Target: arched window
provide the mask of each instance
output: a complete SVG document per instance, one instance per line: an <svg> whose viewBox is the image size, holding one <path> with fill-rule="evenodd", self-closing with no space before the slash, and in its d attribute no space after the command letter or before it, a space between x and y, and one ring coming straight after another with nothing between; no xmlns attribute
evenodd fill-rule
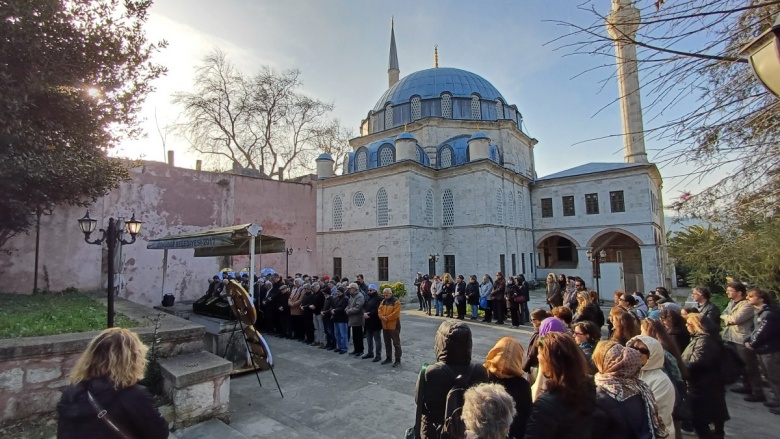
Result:
<svg viewBox="0 0 780 439"><path fill-rule="evenodd" d="M504 119L504 115L503 104L501 100L497 98L496 103L496 110L497 120L499 120Z"/></svg>
<svg viewBox="0 0 780 439"><path fill-rule="evenodd" d="M395 154L394 150L392 146L387 144L380 147L379 152L379 166L386 166L395 162Z"/></svg>
<svg viewBox="0 0 780 439"><path fill-rule="evenodd" d="M418 96L414 96L411 100L411 113L412 119L413 121L417 120L421 118L421 98Z"/></svg>
<svg viewBox="0 0 780 439"><path fill-rule="evenodd" d="M433 192L430 188L426 194L425 216L424 221L425 219L425 225L429 227L433 227L434 223L434 203Z"/></svg>
<svg viewBox="0 0 780 439"><path fill-rule="evenodd" d="M356 155L355 166L355 172L363 171L367 169L368 157L368 152L366 148L362 147L358 151Z"/></svg>
<svg viewBox="0 0 780 439"><path fill-rule="evenodd" d="M504 225L504 200L503 191L500 187L496 193L496 201L497 223L499 225Z"/></svg>
<svg viewBox="0 0 780 439"><path fill-rule="evenodd" d="M389 103L385 108L385 129L389 129L393 127L393 106Z"/></svg>
<svg viewBox="0 0 780 439"><path fill-rule="evenodd" d="M377 226L388 226L388 197L386 192L384 188L380 188L377 194L377 205L376 209L377 219Z"/></svg>
<svg viewBox="0 0 780 439"><path fill-rule="evenodd" d="M439 168L442 169L447 168L452 166L454 161L454 151L449 145L445 145L440 149L439 158Z"/></svg>
<svg viewBox="0 0 780 439"><path fill-rule="evenodd" d="M452 119L452 107L451 96L448 92L441 95L441 113L443 118Z"/></svg>
<svg viewBox="0 0 780 439"><path fill-rule="evenodd" d="M442 194L442 226L450 226L454 225L454 200L452 192L450 189L445 189Z"/></svg>
<svg viewBox="0 0 780 439"><path fill-rule="evenodd" d="M365 197L363 193L361 192L356 192L353 196L353 205L359 208L363 206L365 202Z"/></svg>
<svg viewBox="0 0 780 439"><path fill-rule="evenodd" d="M343 216L342 207L342 200L340 196L336 196L333 201L333 207L332 216L333 228L336 230L341 230L343 226L343 222L342 220Z"/></svg>
<svg viewBox="0 0 780 439"><path fill-rule="evenodd" d="M419 163L423 164L423 154L422 149L418 146L416 149L416 161Z"/></svg>
<svg viewBox="0 0 780 439"><path fill-rule="evenodd" d="M508 204L507 208L508 218L508 225L511 227L515 227L515 209L514 196L512 191L507 191L508 199Z"/></svg>
<svg viewBox="0 0 780 439"><path fill-rule="evenodd" d="M471 118L475 120L481 120L481 106L480 99L478 95L474 94L471 98Z"/></svg>

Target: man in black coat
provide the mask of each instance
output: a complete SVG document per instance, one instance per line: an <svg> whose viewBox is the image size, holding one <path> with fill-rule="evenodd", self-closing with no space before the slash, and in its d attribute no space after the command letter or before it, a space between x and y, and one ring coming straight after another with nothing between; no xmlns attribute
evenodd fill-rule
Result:
<svg viewBox="0 0 780 439"><path fill-rule="evenodd" d="M691 295L697 304L697 308L702 316L702 323L707 331L712 335L719 336L720 332L720 309L710 301L711 295L710 291L705 287L694 287Z"/></svg>
<svg viewBox="0 0 780 439"><path fill-rule="evenodd" d="M382 297L377 292L377 285L371 283L368 287L368 292L366 300L364 304L364 324L366 332L367 348L367 353L360 358L364 359L373 358L373 362L377 362L381 361L381 346L382 323L377 312L382 301ZM374 345L376 350L374 352Z"/></svg>
<svg viewBox="0 0 780 439"><path fill-rule="evenodd" d="M465 320L467 300L466 291L466 283L463 275L457 275L457 281L455 287L455 302L457 313L457 318L461 320Z"/></svg>
<svg viewBox="0 0 780 439"><path fill-rule="evenodd" d="M774 398L763 404L770 408L771 413L780 415L780 311L774 305L770 294L762 290L755 288L748 291L747 300L756 309L755 326L750 336L745 340L745 346L754 351L757 355L760 364L774 394Z"/></svg>
<svg viewBox="0 0 780 439"><path fill-rule="evenodd" d="M469 387L487 381L487 373L482 364L471 363L472 345L472 337L470 329L466 323L458 321L444 321L439 327L435 336L434 350L437 358L437 362L427 367L424 377L424 392L420 392L420 384L418 379L415 401L420 408L421 418L415 425L419 425L421 439L439 438L443 427L447 395L458 376L462 375L467 378Z"/></svg>

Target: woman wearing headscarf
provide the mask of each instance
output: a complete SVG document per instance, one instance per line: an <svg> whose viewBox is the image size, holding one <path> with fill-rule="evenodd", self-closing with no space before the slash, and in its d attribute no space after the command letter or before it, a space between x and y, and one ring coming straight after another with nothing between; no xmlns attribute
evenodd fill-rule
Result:
<svg viewBox="0 0 780 439"><path fill-rule="evenodd" d="M509 438L520 439L524 438L527 419L532 405L530 384L524 377L525 373L522 369L522 360L524 356L524 349L513 337L502 337L487 355L484 366L488 373L488 382L502 384L515 403L516 412L509 431Z"/></svg>
<svg viewBox="0 0 780 439"><path fill-rule="evenodd" d="M597 346L593 354L593 359L599 371L594 378L596 386L596 409L594 415L594 427L592 437L603 439L659 439L667 437L666 426L658 413L658 409L652 392L648 385L639 379L639 373L643 365L641 354L637 350L625 347L613 341L601 341Z"/></svg>
<svg viewBox="0 0 780 439"><path fill-rule="evenodd" d="M469 282L466 286L466 291L467 303L469 306L471 315L470 318L472 320L477 320L478 316L478 312L480 297L480 287L477 281L476 275L471 275Z"/></svg>
<svg viewBox="0 0 780 439"><path fill-rule="evenodd" d="M561 333L568 334L568 326L561 320L555 317L548 317L542 321L539 327L539 337L540 339L549 333ZM535 401L546 389L546 378L542 373L538 373L535 378L532 388L532 399Z"/></svg>
<svg viewBox="0 0 780 439"><path fill-rule="evenodd" d="M676 432L672 429L673 423L673 412L676 399L675 387L673 383L663 370L664 360L664 349L660 342L651 336L639 335L629 340L626 346L640 352L644 364L640 372L639 377L651 390L655 399L659 415L663 421L669 433L668 439L676 439Z"/></svg>

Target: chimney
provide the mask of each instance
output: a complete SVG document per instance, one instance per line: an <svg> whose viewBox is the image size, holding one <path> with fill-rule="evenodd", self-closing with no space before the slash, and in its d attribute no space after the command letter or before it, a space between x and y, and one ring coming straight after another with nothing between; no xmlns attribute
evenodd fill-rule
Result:
<svg viewBox="0 0 780 439"><path fill-rule="evenodd" d="M173 166L174 166L174 151L172 150L168 150L167 153L167 161L168 165Z"/></svg>
<svg viewBox="0 0 780 439"><path fill-rule="evenodd" d="M202 160L196 160L196 168L195 166L196 171L201 171L202 165Z"/></svg>
<svg viewBox="0 0 780 439"><path fill-rule="evenodd" d="M284 181L284 167L278 167L278 171L279 181Z"/></svg>

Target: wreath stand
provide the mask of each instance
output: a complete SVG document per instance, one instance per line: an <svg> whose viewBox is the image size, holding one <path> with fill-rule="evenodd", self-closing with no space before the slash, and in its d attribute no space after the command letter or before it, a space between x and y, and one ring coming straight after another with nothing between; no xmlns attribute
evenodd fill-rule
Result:
<svg viewBox="0 0 780 439"><path fill-rule="evenodd" d="M243 287L236 280L231 280L226 287L227 293L227 299L236 318L236 322L226 347L224 356L226 359L237 326L240 326L242 335L246 346L247 361L251 366L261 388L262 384L259 375L259 371L270 370L282 398L285 398L274 372L273 359L270 349L264 338L254 327L257 316L257 312L251 302L251 298Z"/></svg>

